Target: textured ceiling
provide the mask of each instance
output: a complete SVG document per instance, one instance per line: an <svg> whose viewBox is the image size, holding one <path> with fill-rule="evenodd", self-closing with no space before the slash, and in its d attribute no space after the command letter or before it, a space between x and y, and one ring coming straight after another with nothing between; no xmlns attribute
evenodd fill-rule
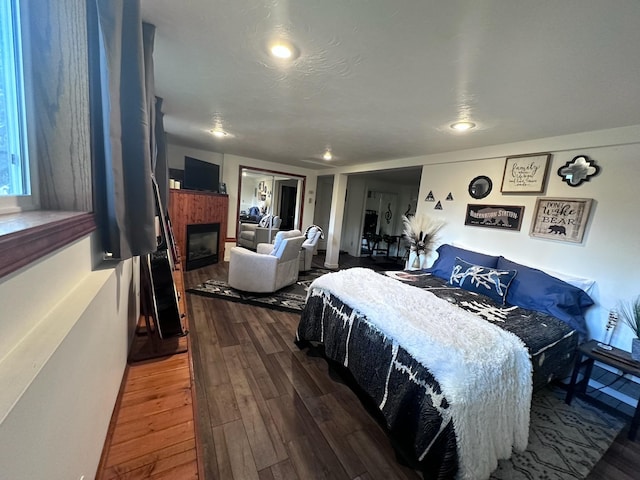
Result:
<svg viewBox="0 0 640 480"><path fill-rule="evenodd" d="M551 1L511 0L297 0L293 1L219 0L142 0L143 19L157 26L154 57L156 90L164 99L165 127L173 143L311 168L348 165L448 151L593 130L640 124L640 0L573 0ZM273 60L265 53L268 40L281 34L299 46L300 56L288 66ZM456 133L447 126L466 117L479 126L467 134ZM208 133L217 119L234 136L219 140ZM335 158L330 163L321 159L325 148L331 148Z"/></svg>

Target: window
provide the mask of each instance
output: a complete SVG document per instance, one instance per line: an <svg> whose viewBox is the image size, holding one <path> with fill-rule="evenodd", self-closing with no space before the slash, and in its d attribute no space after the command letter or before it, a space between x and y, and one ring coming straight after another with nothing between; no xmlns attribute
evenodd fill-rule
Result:
<svg viewBox="0 0 640 480"><path fill-rule="evenodd" d="M85 56L86 28L85 0L44 0L36 2L21 0L0 0L0 278L29 264L92 232L96 228L91 209L91 156L88 111L88 63ZM38 183L36 162L46 173ZM33 89L35 77L44 88ZM32 65L37 65L37 78L33 74Z"/></svg>
<svg viewBox="0 0 640 480"><path fill-rule="evenodd" d="M30 195L30 189L26 135L26 127L23 74L23 62L22 58L18 0L0 1L0 197L7 196Z"/></svg>

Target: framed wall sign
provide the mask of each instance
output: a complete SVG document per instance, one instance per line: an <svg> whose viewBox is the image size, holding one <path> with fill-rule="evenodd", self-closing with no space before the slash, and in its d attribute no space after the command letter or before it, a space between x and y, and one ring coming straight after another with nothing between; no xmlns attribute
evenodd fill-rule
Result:
<svg viewBox="0 0 640 480"><path fill-rule="evenodd" d="M505 166L501 188L501 193L541 193L544 191L549 161L551 157L551 153L539 153L525 155L506 157Z"/></svg>
<svg viewBox="0 0 640 480"><path fill-rule="evenodd" d="M465 225L477 226L519 231L521 226L524 206L512 206L490 205L468 204L465 220Z"/></svg>
<svg viewBox="0 0 640 480"><path fill-rule="evenodd" d="M576 198L555 198L539 197L537 200L530 232L530 236L577 243L581 243L588 220L592 202L592 199Z"/></svg>

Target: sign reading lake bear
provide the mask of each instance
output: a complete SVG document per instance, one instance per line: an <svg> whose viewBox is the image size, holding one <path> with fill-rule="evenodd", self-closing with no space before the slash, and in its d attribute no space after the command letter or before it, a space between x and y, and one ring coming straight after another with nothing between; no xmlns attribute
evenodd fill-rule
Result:
<svg viewBox="0 0 640 480"><path fill-rule="evenodd" d="M506 230L520 230L524 210L524 206L508 206L468 204L465 221L465 225L478 226L503 229Z"/></svg>
<svg viewBox="0 0 640 480"><path fill-rule="evenodd" d="M590 211L592 199L566 198L554 198L538 197L530 232L531 237L537 237L578 243L582 242L583 237Z"/></svg>

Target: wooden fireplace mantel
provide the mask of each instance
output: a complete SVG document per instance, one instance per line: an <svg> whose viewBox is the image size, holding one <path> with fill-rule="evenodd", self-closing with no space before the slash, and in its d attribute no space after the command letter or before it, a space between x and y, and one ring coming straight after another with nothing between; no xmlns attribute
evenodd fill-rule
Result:
<svg viewBox="0 0 640 480"><path fill-rule="evenodd" d="M169 215L176 242L183 257L186 249L186 226L191 224L220 223L220 232L218 258L223 260L228 220L228 195L181 189L171 189L169 200Z"/></svg>

